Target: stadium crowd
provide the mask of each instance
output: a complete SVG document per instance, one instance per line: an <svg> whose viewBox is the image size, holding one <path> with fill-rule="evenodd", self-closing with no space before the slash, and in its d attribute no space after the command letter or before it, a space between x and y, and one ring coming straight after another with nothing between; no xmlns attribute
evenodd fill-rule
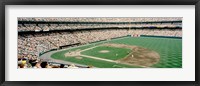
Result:
<svg viewBox="0 0 200 86"><path fill-rule="evenodd" d="M18 68L93 68L93 66L78 66L74 64L65 64L52 62L46 61L42 59L34 59L22 58L18 58Z"/></svg>
<svg viewBox="0 0 200 86"><path fill-rule="evenodd" d="M34 17L36 18L30 17L20 17L19 16L18 21L35 21L50 22L145 22L160 21L182 21L182 17L103 17L105 18L101 17Z"/></svg>
<svg viewBox="0 0 200 86"><path fill-rule="evenodd" d="M133 28L148 27L155 27L159 28L170 27L170 28L181 27L181 24L179 23L170 24L172 23L166 23L164 24L161 23L157 24L48 24L50 25L46 24L37 24L39 25L33 24L27 24L21 25L23 24L18 24L18 31L42 31L57 30L78 29L86 29L101 28L110 28L114 27L123 28L128 28L135 27Z"/></svg>

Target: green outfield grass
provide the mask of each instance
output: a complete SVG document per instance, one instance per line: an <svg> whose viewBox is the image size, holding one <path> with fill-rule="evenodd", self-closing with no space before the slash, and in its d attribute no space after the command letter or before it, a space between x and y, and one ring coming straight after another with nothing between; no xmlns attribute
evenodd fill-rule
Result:
<svg viewBox="0 0 200 86"><path fill-rule="evenodd" d="M67 58L61 59L64 60L76 63L88 65L91 65L95 67L104 68L124 68L122 67L129 68L133 68L138 66L131 66L124 64L120 64L112 62L110 62L99 60L89 58L85 57L82 57L81 61L80 59L72 58L74 57L71 57Z"/></svg>
<svg viewBox="0 0 200 86"><path fill-rule="evenodd" d="M151 66L151 67L156 68L182 68L182 39L166 38L147 37L140 37L136 38L130 37L123 37L125 38L116 39L108 41L98 42L94 43L84 46L82 46L58 52L51 55L52 58L57 59L64 60L80 64L88 65L92 65L96 67L103 68L113 68L124 67L128 68L132 67L134 68L139 66L133 66L122 64L118 64L113 62L109 62L100 60L92 59L93 58L82 57L82 60L71 57L67 58L63 55L67 52L79 49L81 50L86 49L105 42L122 44L133 45L139 46L153 50L159 53L160 57L160 61L156 64ZM122 48L118 49L113 49L113 47L104 47L100 46L102 47L96 47L96 48L81 52L81 54L93 56L101 58L104 58L114 60L122 58L127 55L127 51L130 51L127 49ZM108 53L107 54L107 55L99 53L100 50L105 50L103 49L107 48L112 52ZM118 55L116 58L115 53L118 53Z"/></svg>

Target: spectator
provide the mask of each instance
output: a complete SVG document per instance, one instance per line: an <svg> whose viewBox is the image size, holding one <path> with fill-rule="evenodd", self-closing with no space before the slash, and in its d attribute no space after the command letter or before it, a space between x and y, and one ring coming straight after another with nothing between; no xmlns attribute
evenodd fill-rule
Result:
<svg viewBox="0 0 200 86"><path fill-rule="evenodd" d="M64 68L65 65L64 64L60 64L60 68Z"/></svg>
<svg viewBox="0 0 200 86"><path fill-rule="evenodd" d="M48 67L48 63L44 61L44 62L41 63L41 68L47 68Z"/></svg>

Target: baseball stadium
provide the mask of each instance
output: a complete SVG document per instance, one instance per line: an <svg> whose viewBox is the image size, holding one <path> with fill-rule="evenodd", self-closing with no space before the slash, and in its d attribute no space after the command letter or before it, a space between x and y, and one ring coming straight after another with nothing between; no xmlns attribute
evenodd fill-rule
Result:
<svg viewBox="0 0 200 86"><path fill-rule="evenodd" d="M18 69L23 68L182 68L182 17L18 17L18 55Z"/></svg>

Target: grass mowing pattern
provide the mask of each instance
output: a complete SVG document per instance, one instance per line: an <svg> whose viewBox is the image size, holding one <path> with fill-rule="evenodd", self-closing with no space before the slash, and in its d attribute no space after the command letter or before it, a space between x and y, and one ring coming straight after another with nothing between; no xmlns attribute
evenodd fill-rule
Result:
<svg viewBox="0 0 200 86"><path fill-rule="evenodd" d="M159 53L160 55L160 59L159 63L156 64L151 67L166 68L181 68L182 66L182 39L167 38L163 38L147 37L140 37L138 38L127 38L120 40L115 40L111 42L113 43L117 43L130 45L134 45L144 47L155 51Z"/></svg>
<svg viewBox="0 0 200 86"><path fill-rule="evenodd" d="M130 53L126 53L132 51L130 49L120 48L105 46L99 46L97 47L96 47L92 49L85 51L81 52L81 54L91 56L103 58L112 60L116 60L122 58L123 58ZM107 50L110 52L106 53L99 53L101 52L98 52L103 50Z"/></svg>
<svg viewBox="0 0 200 86"><path fill-rule="evenodd" d="M160 55L160 61L156 64L150 67L161 68L181 68L182 66L182 39L164 38L146 37L133 38L131 37L125 37L127 38L116 40L112 40L108 42L115 43L131 45L134 45L144 47L155 51L159 53ZM81 64L90 65L94 65L92 66L103 68L108 68L117 67L119 66L113 66L117 63L114 63L103 61L93 59L89 58L85 58L85 56L82 60L78 60L75 58L67 58L63 55L70 50L71 51L78 49L85 49L93 46L93 44L90 45L84 46L71 49L62 51L55 53L51 56L52 58L57 59L64 60ZM117 64L118 65L122 67L138 67L136 66L130 66L122 64ZM96 42L95 44L97 44ZM98 44L100 44L99 42Z"/></svg>
<svg viewBox="0 0 200 86"><path fill-rule="evenodd" d="M137 66L131 66L123 64L119 64L111 62L104 61L100 60L93 59L85 57L82 57L81 61L80 59L77 59L73 57L68 57L61 60L71 61L69 62L71 62L83 64L87 65L91 65L99 68L123 68L121 67L129 68L133 68Z"/></svg>

